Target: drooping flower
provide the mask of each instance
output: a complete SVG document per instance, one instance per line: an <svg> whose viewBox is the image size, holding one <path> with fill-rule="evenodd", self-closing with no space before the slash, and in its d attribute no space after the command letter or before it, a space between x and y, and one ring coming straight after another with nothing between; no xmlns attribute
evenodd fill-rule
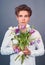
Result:
<svg viewBox="0 0 45 65"><path fill-rule="evenodd" d="M38 38L37 43L40 43L40 39L39 40Z"/></svg>
<svg viewBox="0 0 45 65"><path fill-rule="evenodd" d="M17 47L15 50L15 53L19 53L19 49Z"/></svg>
<svg viewBox="0 0 45 65"><path fill-rule="evenodd" d="M22 24L21 29L25 29L27 27L23 25Z"/></svg>
<svg viewBox="0 0 45 65"><path fill-rule="evenodd" d="M36 31L34 29L31 29L30 34L32 34Z"/></svg>
<svg viewBox="0 0 45 65"><path fill-rule="evenodd" d="M19 33L19 28L15 29L15 32L16 34Z"/></svg>
<svg viewBox="0 0 45 65"><path fill-rule="evenodd" d="M35 42L35 41L33 41L29 43L31 44L29 45L33 45Z"/></svg>

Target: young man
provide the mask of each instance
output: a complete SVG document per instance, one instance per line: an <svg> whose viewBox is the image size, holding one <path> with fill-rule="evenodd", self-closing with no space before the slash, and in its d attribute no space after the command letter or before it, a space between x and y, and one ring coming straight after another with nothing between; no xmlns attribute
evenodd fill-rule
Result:
<svg viewBox="0 0 45 65"><path fill-rule="evenodd" d="M1 48L1 54L6 55L10 55L10 65L21 65L21 60L17 59L15 62L15 58L19 55L17 54L21 54L20 51L21 53L20 47L18 47L19 51L18 49L18 53L15 53L16 46L14 45L13 44L11 40L14 36L13 34L10 34L15 32L15 28L16 30L16 35L20 35L20 32L19 31L23 32L21 33L26 33L26 31L31 33L31 38L33 38L35 39L31 41L33 42L30 42L29 46L25 48L22 52L23 54L28 55L29 55L29 56L28 60L26 57L22 65L35 65L35 58L36 56L40 56L44 54L44 47L42 39L40 33L36 30L31 28L29 24L28 26L28 23L32 14L32 12L31 8L24 4L21 5L15 8L15 12L18 23L18 26L16 27L10 27L7 31L4 37ZM17 43L16 39L14 42ZM17 33L17 31L18 31L18 32ZM28 40L28 39L27 38L27 40ZM36 50L36 48L37 48L37 49ZM16 52L17 52L17 51L16 50Z"/></svg>

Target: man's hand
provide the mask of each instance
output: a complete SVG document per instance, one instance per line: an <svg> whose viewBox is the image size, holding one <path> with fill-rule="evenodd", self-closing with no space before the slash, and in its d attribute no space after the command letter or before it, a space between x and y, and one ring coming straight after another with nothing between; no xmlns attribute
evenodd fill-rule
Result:
<svg viewBox="0 0 45 65"><path fill-rule="evenodd" d="M23 52L25 55L30 55L31 53L31 51L26 47Z"/></svg>
<svg viewBox="0 0 45 65"><path fill-rule="evenodd" d="M19 47L16 45L13 45L13 47L12 45L14 52L17 48L19 52L21 51Z"/></svg>

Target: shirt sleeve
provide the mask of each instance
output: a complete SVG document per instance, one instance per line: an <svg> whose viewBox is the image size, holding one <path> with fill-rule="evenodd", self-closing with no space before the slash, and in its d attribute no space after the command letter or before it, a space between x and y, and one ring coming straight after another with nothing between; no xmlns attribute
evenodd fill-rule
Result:
<svg viewBox="0 0 45 65"><path fill-rule="evenodd" d="M13 36L12 34L10 37L11 30L7 30L7 32L5 34L1 47L1 54L4 55L9 55L13 53L14 53L11 43L11 39Z"/></svg>
<svg viewBox="0 0 45 65"><path fill-rule="evenodd" d="M37 49L32 50L31 48L30 52L31 50L31 56L40 56L44 54L44 46L42 38L40 34L36 29L34 34L31 35L35 38L35 46Z"/></svg>

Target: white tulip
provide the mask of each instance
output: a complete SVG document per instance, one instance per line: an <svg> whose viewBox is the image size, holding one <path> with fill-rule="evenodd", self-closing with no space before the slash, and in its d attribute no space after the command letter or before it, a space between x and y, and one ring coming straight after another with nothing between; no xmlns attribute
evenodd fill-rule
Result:
<svg viewBox="0 0 45 65"><path fill-rule="evenodd" d="M21 52L19 52L19 55L22 56L24 54L21 50Z"/></svg>
<svg viewBox="0 0 45 65"><path fill-rule="evenodd" d="M18 42L18 40L14 39L13 42L15 44L19 43Z"/></svg>
<svg viewBox="0 0 45 65"><path fill-rule="evenodd" d="M10 25L9 30L10 30L14 31L16 28L11 26Z"/></svg>
<svg viewBox="0 0 45 65"><path fill-rule="evenodd" d="M14 28L11 26L8 28L11 30Z"/></svg>

